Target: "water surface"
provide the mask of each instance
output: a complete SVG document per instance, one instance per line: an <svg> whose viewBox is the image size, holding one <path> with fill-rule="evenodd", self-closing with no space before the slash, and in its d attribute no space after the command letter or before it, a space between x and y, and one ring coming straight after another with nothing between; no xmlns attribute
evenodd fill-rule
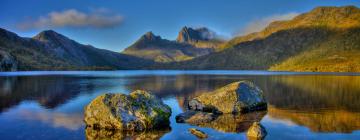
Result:
<svg viewBox="0 0 360 140"><path fill-rule="evenodd" d="M72 139L109 138L143 138L148 137L166 139L197 139L187 131L188 128L195 127L208 133L211 139L246 139L246 131L253 121L261 121L268 133L267 139L327 139L360 139L360 76L356 73L304 73L282 72L252 71L127 71L73 72L22 72L0 73L0 139ZM151 91L161 98L172 108L171 125L171 130L147 133L114 133L110 135L102 135L103 133L85 129L83 121L83 107L97 96L103 93L123 93L127 94L136 89L142 89ZM239 116L223 115L214 122L197 126L193 126L186 124L179 124L175 122L175 116L184 111L187 101L192 98L228 84L240 80L250 80L257 84L264 92L269 103L268 112L257 112Z"/></svg>

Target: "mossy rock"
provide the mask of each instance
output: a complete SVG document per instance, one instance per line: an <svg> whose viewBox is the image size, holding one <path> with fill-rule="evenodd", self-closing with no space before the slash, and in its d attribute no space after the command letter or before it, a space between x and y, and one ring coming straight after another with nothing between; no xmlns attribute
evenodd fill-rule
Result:
<svg viewBox="0 0 360 140"><path fill-rule="evenodd" d="M227 85L212 92L203 94L193 99L189 103L189 109L207 112L222 113L240 113L252 111L257 110L265 110L267 107L267 103L263 94L263 91L253 83L248 81L238 81L240 82L235 82Z"/></svg>
<svg viewBox="0 0 360 140"><path fill-rule="evenodd" d="M171 114L171 108L153 95L145 91L139 90L133 92L129 95L121 94L105 94L101 95L96 98L89 104L85 108L85 116L84 120L87 126L95 128L108 129L115 129L135 131L139 131L155 129L160 128L169 127L169 118Z"/></svg>

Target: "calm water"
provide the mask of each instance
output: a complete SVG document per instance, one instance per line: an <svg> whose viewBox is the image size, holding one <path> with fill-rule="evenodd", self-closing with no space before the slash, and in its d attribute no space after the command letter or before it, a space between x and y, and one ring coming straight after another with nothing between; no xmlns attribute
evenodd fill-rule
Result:
<svg viewBox="0 0 360 140"><path fill-rule="evenodd" d="M197 139L187 131L188 128L195 127L208 133L211 139L246 139L245 133L252 121L261 120L268 133L267 139L327 139L360 139L360 78L359 74L305 73L271 72L258 71L114 71L110 72L28 72L0 73L0 140L31 139L37 140L42 139L80 139L93 138L98 136L110 138L118 137L131 138L158 137L162 139ZM97 96L103 93L128 93L136 89L150 90L165 101L172 109L173 113L171 117L171 130L151 133L102 135L102 133L86 130L83 121L83 107ZM254 82L263 89L269 104L268 112L258 112L239 116L225 115L211 123L200 126L191 126L187 124L177 124L174 116L184 111L184 104L191 98L238 80L249 80Z"/></svg>

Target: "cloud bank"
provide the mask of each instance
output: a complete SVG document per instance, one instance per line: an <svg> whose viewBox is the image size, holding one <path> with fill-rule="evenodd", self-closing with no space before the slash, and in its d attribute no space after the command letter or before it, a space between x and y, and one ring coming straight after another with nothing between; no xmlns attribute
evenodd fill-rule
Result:
<svg viewBox="0 0 360 140"><path fill-rule="evenodd" d="M102 9L100 10L94 10L90 13L86 13L79 11L75 9L67 9L69 10L59 11L55 11L51 12L44 16L41 16L35 20L28 20L17 25L21 29L35 29L44 28L71 27L81 27L102 28L109 28L114 27L122 23L123 19L123 17L122 16L117 14L113 14L107 10Z"/></svg>
<svg viewBox="0 0 360 140"><path fill-rule="evenodd" d="M277 14L267 17L260 19L259 19L249 22L245 28L241 30L239 34L241 35L245 35L251 33L258 32L262 30L272 22L275 21L284 20L288 20L292 19L300 14L298 13L293 12L291 13L281 14Z"/></svg>

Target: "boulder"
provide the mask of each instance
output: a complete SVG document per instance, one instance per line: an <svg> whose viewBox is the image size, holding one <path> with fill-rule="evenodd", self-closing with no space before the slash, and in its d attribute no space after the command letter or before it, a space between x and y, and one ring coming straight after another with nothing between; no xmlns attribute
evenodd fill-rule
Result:
<svg viewBox="0 0 360 140"><path fill-rule="evenodd" d="M171 114L171 108L153 95L145 91L140 90L136 90L129 95L121 94L104 94L97 97L92 101L85 107L85 116L84 120L87 126L90 127L104 129L114 129L134 131L139 131L155 129L160 128L169 127L169 118Z"/></svg>
<svg viewBox="0 0 360 140"><path fill-rule="evenodd" d="M255 140L260 140L264 139L267 134L267 133L264 127L258 122L254 122L249 129L248 128L247 135L248 139Z"/></svg>
<svg viewBox="0 0 360 140"><path fill-rule="evenodd" d="M203 94L193 99L189 102L188 106L190 110L194 110L207 112L220 113L240 113L258 110L266 110L267 104L263 94L263 91L253 83L248 81L238 81L240 82L235 82L209 93Z"/></svg>
<svg viewBox="0 0 360 140"><path fill-rule="evenodd" d="M189 129L190 133L191 133L197 137L201 139L204 139L208 137L208 135L204 132L198 129L194 128L191 128Z"/></svg>

